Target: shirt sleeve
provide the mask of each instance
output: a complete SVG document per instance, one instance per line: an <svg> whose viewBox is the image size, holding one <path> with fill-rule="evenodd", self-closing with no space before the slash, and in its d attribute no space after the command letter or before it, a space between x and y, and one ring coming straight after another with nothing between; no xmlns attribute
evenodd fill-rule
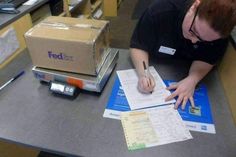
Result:
<svg viewBox="0 0 236 157"><path fill-rule="evenodd" d="M131 38L130 44L130 48L135 48L143 50L149 53L153 53L157 39L156 39L158 35L157 34L155 30L159 29L156 27L158 27L155 23L153 18L150 13L150 11L148 8L142 15L138 22Z"/></svg>
<svg viewBox="0 0 236 157"><path fill-rule="evenodd" d="M225 52L228 44L228 39L220 39L220 40L213 42L215 43L210 43L203 47L205 48L201 49L200 48L200 52L195 52L198 54L196 58L198 60L200 60L208 63L212 65L214 65L221 59Z"/></svg>

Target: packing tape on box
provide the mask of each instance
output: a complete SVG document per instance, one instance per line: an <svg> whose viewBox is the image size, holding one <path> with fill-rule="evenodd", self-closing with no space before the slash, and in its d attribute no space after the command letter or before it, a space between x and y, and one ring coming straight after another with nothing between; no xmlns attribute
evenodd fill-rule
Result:
<svg viewBox="0 0 236 157"><path fill-rule="evenodd" d="M35 26L36 27L48 27L52 29L70 30L74 29L76 30L87 29L91 29L99 33L100 33L104 30L103 29L102 27L96 27L90 24L79 24L73 25L67 24L60 22L51 22L45 21L43 22L42 22ZM28 35L32 35L33 31L33 28L32 28L26 33ZM93 39L92 43L94 43L96 40L97 39ZM91 42L92 41L88 41L87 44L90 44Z"/></svg>
<svg viewBox="0 0 236 157"><path fill-rule="evenodd" d="M101 27L96 27L92 25L88 24L81 24L71 25L59 22L53 22L55 23L49 22L42 22L37 26L41 27L39 26L47 26L57 29L63 29L65 30L74 29L72 28L79 29L77 28L82 29L93 29L97 31L100 31L101 29Z"/></svg>

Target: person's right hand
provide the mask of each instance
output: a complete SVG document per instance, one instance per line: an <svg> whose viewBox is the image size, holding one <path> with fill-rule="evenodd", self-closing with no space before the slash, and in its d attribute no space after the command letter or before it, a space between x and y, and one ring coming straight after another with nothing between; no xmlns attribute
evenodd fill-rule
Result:
<svg viewBox="0 0 236 157"><path fill-rule="evenodd" d="M138 90L142 93L152 93L154 89L155 85L155 81L152 75L149 73L147 76L145 75L140 76L138 82Z"/></svg>

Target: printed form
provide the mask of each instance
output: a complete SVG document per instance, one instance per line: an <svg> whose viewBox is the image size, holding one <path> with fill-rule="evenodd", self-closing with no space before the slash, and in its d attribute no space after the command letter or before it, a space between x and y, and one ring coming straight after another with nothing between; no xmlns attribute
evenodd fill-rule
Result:
<svg viewBox="0 0 236 157"><path fill-rule="evenodd" d="M149 69L155 80L156 85L152 94L144 94L139 92L137 87L138 83L138 77L136 72L135 69L133 69L117 71L118 76L125 94L131 109L132 110L161 105L173 103L176 101L174 99L170 101L165 101L165 98L171 94L170 91L166 90L166 86L165 84L153 66L152 65Z"/></svg>
<svg viewBox="0 0 236 157"><path fill-rule="evenodd" d="M176 142L192 139L192 137L189 131L186 127L179 114L177 110L174 109L173 105L166 105L157 107L134 111L122 112L121 115L121 120L124 132L127 145L129 150L134 150L144 148L161 145Z"/></svg>

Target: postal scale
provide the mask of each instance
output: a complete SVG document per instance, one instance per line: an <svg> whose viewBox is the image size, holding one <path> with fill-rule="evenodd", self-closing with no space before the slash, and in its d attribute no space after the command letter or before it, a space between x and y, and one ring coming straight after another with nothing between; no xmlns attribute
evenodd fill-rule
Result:
<svg viewBox="0 0 236 157"><path fill-rule="evenodd" d="M77 94L79 90L84 90L94 92L101 92L109 78L117 62L119 55L119 51L116 49L109 48L107 57L106 58L103 63L101 68L97 76L93 76L68 72L49 69L39 67L35 66L32 69L34 75L36 79L40 80L40 82L46 82L49 86L49 90L55 93L73 97Z"/></svg>

